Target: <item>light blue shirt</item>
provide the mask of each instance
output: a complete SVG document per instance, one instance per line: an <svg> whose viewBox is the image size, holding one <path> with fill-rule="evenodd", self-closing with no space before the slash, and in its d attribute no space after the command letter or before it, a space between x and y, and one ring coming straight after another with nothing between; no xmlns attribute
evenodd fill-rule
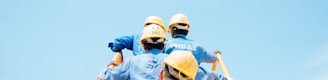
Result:
<svg viewBox="0 0 328 80"><path fill-rule="evenodd" d="M184 50L191 51L195 57L199 65L202 62L212 63L217 60L217 56L213 53L207 53L201 45L191 40L187 39L185 35L179 34L177 34L175 38L172 39L167 41L165 45L164 53L170 54L172 52L176 50Z"/></svg>
<svg viewBox="0 0 328 80"><path fill-rule="evenodd" d="M133 56L130 58L124 61L123 62L123 63L116 67L112 69L110 68L106 68L106 69L102 71L101 75L103 80L128 80L126 79L135 80L159 80L160 71L162 68L162 64L163 60L167 57L167 54L163 53L161 53L162 51L158 49L153 49L149 50L149 53L137 55L138 56Z"/></svg>
<svg viewBox="0 0 328 80"><path fill-rule="evenodd" d="M211 71L208 71L201 67L199 67L198 70L195 80L227 80L227 77L224 76L220 74L215 73Z"/></svg>
<svg viewBox="0 0 328 80"><path fill-rule="evenodd" d="M127 49L133 51L133 55L135 55L133 56L145 53L145 51L143 47L142 47L140 43L140 39L142 34L141 33L139 34L135 34L128 36L122 36L115 39L113 43L113 47L111 47L111 49L114 53L115 52L121 51L126 48Z"/></svg>

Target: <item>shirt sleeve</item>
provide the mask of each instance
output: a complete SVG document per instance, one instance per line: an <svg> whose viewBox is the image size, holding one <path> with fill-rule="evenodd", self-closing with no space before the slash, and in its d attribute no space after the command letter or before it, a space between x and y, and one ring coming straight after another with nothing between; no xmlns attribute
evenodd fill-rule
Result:
<svg viewBox="0 0 328 80"><path fill-rule="evenodd" d="M196 79L194 80L232 80L230 79L229 79L225 76L221 74L219 74L215 72L209 71L203 68L204 67L199 67L198 70L196 77Z"/></svg>
<svg viewBox="0 0 328 80"><path fill-rule="evenodd" d="M131 65L131 59L128 59L123 62L123 63L116 67L112 69L110 76L110 79L108 80L124 80L129 79L130 75L129 69Z"/></svg>
<svg viewBox="0 0 328 80"><path fill-rule="evenodd" d="M217 80L232 80L232 78L224 76L225 75L219 74L218 75Z"/></svg>
<svg viewBox="0 0 328 80"><path fill-rule="evenodd" d="M115 52L117 52L123 50L125 48L130 49L128 50L133 50L133 42L135 35L131 35L129 36L125 36L119 37L114 40L113 47L111 47L111 50Z"/></svg>
<svg viewBox="0 0 328 80"><path fill-rule="evenodd" d="M201 62L212 63L218 60L217 56L213 53L209 53L202 47L200 47L203 54L201 61Z"/></svg>

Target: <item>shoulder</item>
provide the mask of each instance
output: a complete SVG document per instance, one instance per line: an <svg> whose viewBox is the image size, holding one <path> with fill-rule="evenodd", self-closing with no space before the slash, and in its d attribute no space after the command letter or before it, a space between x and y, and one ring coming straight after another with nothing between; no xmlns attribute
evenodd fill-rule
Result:
<svg viewBox="0 0 328 80"><path fill-rule="evenodd" d="M184 38L188 41L195 41L193 40L188 38Z"/></svg>
<svg viewBox="0 0 328 80"><path fill-rule="evenodd" d="M162 56L164 56L165 57L169 55L165 53L161 53L157 55Z"/></svg>
<svg viewBox="0 0 328 80"><path fill-rule="evenodd" d="M128 62L130 64L132 65L130 66L140 66L138 65L143 64L151 59L152 58L148 56L150 55L146 55L143 54L139 55L130 57L128 60L125 61Z"/></svg>
<svg viewBox="0 0 328 80"><path fill-rule="evenodd" d="M175 39L169 39L171 40L168 40L164 43L166 44L168 44L173 43L178 41Z"/></svg>
<svg viewBox="0 0 328 80"><path fill-rule="evenodd" d="M167 41L167 43L171 43L182 42L188 41L188 40L180 38L174 38L172 39Z"/></svg>
<svg viewBox="0 0 328 80"><path fill-rule="evenodd" d="M200 43L192 41L192 45L193 45L198 49L204 49L202 45Z"/></svg>
<svg viewBox="0 0 328 80"><path fill-rule="evenodd" d="M157 59L161 62L169 55L165 53L161 53L157 55L156 59Z"/></svg>
<svg viewBox="0 0 328 80"><path fill-rule="evenodd" d="M190 41L193 45L202 46L201 44L193 40L189 39L187 40Z"/></svg>
<svg viewBox="0 0 328 80"><path fill-rule="evenodd" d="M136 38L141 37L142 34L140 33L136 33L138 34L131 34L130 37L132 37Z"/></svg>
<svg viewBox="0 0 328 80"><path fill-rule="evenodd" d="M135 33L137 34L132 34L124 36L121 37L138 37L142 35L141 33Z"/></svg>
<svg viewBox="0 0 328 80"><path fill-rule="evenodd" d="M140 60L144 60L151 57L151 54L147 54L149 53L145 54L142 54L134 56L131 57L131 59L135 61Z"/></svg>
<svg viewBox="0 0 328 80"><path fill-rule="evenodd" d="M173 38L169 40L166 42L170 42L178 40L175 38Z"/></svg>

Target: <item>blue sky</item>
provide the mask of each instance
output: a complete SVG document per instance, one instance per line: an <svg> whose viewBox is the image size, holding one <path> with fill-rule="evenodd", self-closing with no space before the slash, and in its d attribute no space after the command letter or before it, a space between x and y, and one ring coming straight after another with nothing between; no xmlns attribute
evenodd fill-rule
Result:
<svg viewBox="0 0 328 80"><path fill-rule="evenodd" d="M223 53L222 56L231 76L236 80L328 80L328 11L327 0L199 0L195 1L187 0L162 0L160 1L150 0L63 0L2 0L0 3L0 54L0 80L42 80L46 79L51 80L91 80L96 78L100 70L106 66L113 56L113 53L106 47L108 42L119 36L128 35L141 32L143 27L143 23L147 16L155 15L161 17L167 26L170 17L177 13L183 13L188 16L191 24L190 32L188 37L202 44L210 53L214 50L219 50ZM130 51L124 51L124 57L127 58L132 55ZM210 71L211 64L200 64ZM166 37L170 37L168 33Z"/></svg>

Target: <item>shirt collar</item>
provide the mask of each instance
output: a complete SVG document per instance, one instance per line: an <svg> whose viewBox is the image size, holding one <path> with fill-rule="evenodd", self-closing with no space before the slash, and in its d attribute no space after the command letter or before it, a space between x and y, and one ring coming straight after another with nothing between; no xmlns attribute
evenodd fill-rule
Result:
<svg viewBox="0 0 328 80"><path fill-rule="evenodd" d="M182 38L186 39L186 36L182 34L176 34L175 38Z"/></svg>
<svg viewBox="0 0 328 80"><path fill-rule="evenodd" d="M147 51L149 52L147 53L154 54L158 54L162 52L160 49L152 49Z"/></svg>

